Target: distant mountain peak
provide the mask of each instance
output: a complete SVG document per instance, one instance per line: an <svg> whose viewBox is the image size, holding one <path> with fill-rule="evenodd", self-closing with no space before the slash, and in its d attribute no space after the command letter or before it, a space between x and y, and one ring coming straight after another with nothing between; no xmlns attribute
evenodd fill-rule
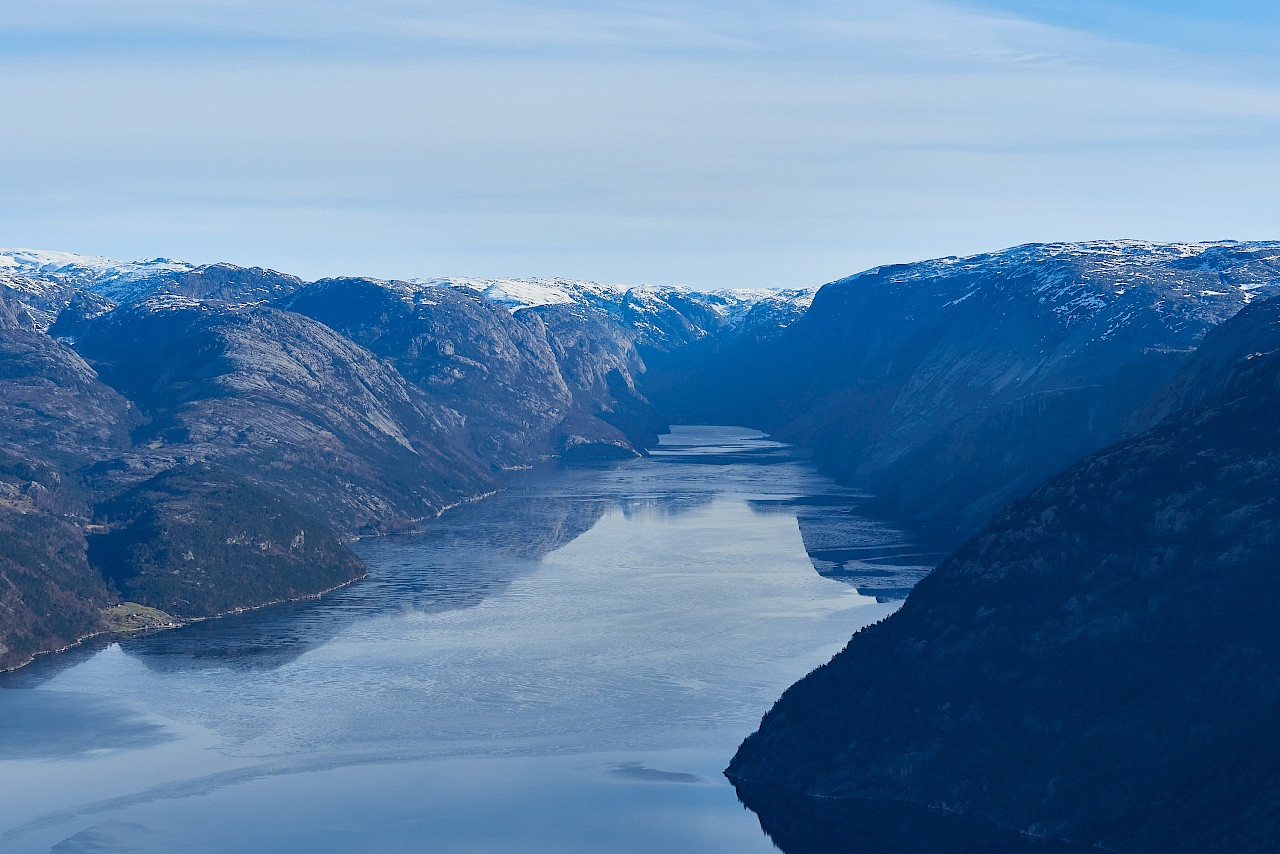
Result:
<svg viewBox="0 0 1280 854"><path fill-rule="evenodd" d="M196 265L164 258L130 262L124 262L104 257L57 251L15 248L0 250L0 271L44 278L57 278L67 283L94 290L119 282L127 282L153 278L158 275L187 272L196 269Z"/></svg>
<svg viewBox="0 0 1280 854"><path fill-rule="evenodd" d="M757 303L770 300L787 300L807 306L817 291L817 287L800 289L735 288L701 289L685 285L615 284L560 278L496 278L442 277L410 280L413 285L461 288L472 290L512 310L551 305L585 305L616 313L628 302L634 306L641 306L648 302L665 302L672 297L697 295L730 321Z"/></svg>

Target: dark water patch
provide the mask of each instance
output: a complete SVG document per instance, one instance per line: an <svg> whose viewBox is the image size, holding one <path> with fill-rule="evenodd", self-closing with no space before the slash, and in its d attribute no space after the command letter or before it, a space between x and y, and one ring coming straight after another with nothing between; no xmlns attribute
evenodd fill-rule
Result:
<svg viewBox="0 0 1280 854"><path fill-rule="evenodd" d="M609 772L611 775L634 781L660 783L691 784L700 784L709 782L704 778L695 774L684 772L674 772L650 768L639 762L627 762L612 767Z"/></svg>
<svg viewBox="0 0 1280 854"><path fill-rule="evenodd" d="M899 601L944 558L948 551L939 535L927 531L911 530L888 521L866 516L863 509L868 500L866 495L852 490L836 488L829 492L791 497L766 497L749 499L748 504L755 513L794 515L812 565L820 575L849 583L861 593L883 602Z"/></svg>
<svg viewBox="0 0 1280 854"><path fill-rule="evenodd" d="M762 829L784 854L1083 854L1100 850L1092 846L1032 838L979 818L970 817L896 801L812 798L788 789L740 784L735 784L740 801L758 816Z"/></svg>
<svg viewBox="0 0 1280 854"><path fill-rule="evenodd" d="M719 454L678 455L655 451L650 457L660 462L677 462L688 465L717 466L737 465L747 462L757 465L770 465L786 463L795 460L792 455L770 450L749 450L740 452Z"/></svg>
<svg viewBox="0 0 1280 854"><path fill-rule="evenodd" d="M772 510L779 512L795 512L795 508L802 507L840 507L849 508L861 506L865 501L865 496L859 493L844 494L840 493L813 495L779 498L766 498L754 499L749 502L752 507L760 512L768 512Z"/></svg>

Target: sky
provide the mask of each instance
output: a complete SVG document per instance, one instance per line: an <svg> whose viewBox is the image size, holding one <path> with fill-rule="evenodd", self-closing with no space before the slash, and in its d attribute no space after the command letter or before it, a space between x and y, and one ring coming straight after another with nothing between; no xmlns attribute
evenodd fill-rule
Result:
<svg viewBox="0 0 1280 854"><path fill-rule="evenodd" d="M0 0L0 246L67 250L127 259L162 257L266 266L304 276L544 276L713 287L813 286L875 265L993 250L1026 242L1112 238L1183 240L1280 239L1280 3L1249 0L964 0L714 0L307 0Z"/></svg>

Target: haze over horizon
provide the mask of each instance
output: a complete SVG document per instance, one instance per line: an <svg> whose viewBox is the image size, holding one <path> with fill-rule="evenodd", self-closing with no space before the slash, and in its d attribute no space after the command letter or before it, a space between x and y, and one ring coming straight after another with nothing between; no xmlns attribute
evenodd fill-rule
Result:
<svg viewBox="0 0 1280 854"><path fill-rule="evenodd" d="M302 276L543 276L710 287L815 285L880 264L984 251L1032 241L1132 238L1159 240L1265 239L1280 236L1274 141L1280 128L1280 70L1268 51L1280 26L1280 11L1259 2L1223 3L1209 13L1188 2L904 2L887 11L870 2L627 3L533 2L183 2L62 0L34 6L7 4L0 38L1 90L13 117L0 135L0 178L4 184L0 245L65 250L128 259L161 256L272 267Z"/></svg>

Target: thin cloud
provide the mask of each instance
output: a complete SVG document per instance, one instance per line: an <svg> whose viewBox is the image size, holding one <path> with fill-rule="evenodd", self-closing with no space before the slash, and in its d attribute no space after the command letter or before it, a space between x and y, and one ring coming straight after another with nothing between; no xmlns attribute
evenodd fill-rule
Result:
<svg viewBox="0 0 1280 854"><path fill-rule="evenodd" d="M100 2L12 3L0 41L0 95L13 119L0 134L0 230L7 243L134 257L159 255L263 264L307 275L560 275L601 280L758 285L814 284L883 262L988 249L1030 240L1130 236L1162 239L1280 234L1280 216L1271 202L1280 184L1272 149L1280 123L1280 87L1267 75L1243 75L1226 63L991 11L929 2L570 3Z"/></svg>

